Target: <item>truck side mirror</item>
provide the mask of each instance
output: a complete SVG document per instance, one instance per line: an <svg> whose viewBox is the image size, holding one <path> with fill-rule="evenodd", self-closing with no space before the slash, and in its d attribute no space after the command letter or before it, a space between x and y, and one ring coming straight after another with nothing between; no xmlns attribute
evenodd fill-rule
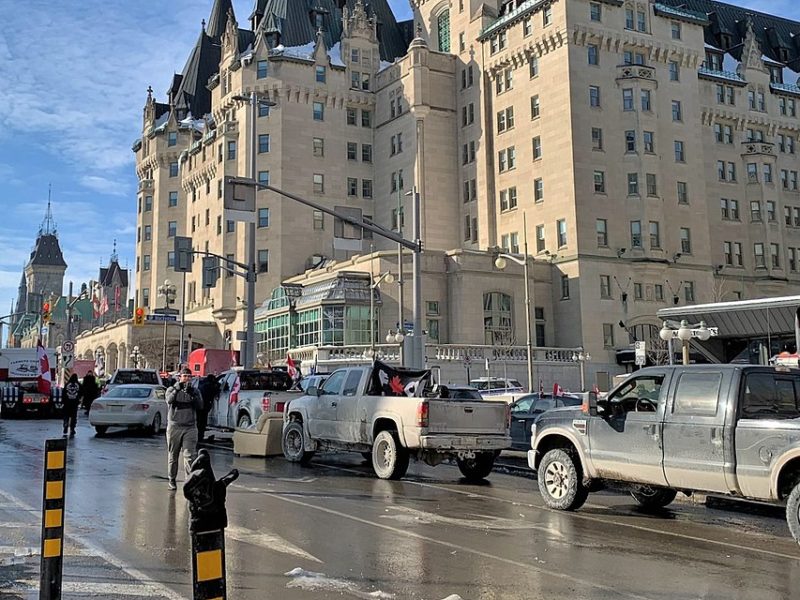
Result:
<svg viewBox="0 0 800 600"><path fill-rule="evenodd" d="M307 395L312 396L319 396L320 394L320 389L316 386L311 386L307 387L306 393Z"/></svg>
<svg viewBox="0 0 800 600"><path fill-rule="evenodd" d="M582 412L587 415L592 416L598 416L597 399L597 394L592 391L585 393L584 400L582 406Z"/></svg>

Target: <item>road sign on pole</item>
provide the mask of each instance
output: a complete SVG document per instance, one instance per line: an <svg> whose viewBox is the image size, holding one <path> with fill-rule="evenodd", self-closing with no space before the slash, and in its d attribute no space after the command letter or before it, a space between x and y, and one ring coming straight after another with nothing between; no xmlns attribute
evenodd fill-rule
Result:
<svg viewBox="0 0 800 600"><path fill-rule="evenodd" d="M68 354L70 354L74 352L74 344L71 340L67 340L62 343L62 349L63 353Z"/></svg>
<svg viewBox="0 0 800 600"><path fill-rule="evenodd" d="M176 322L178 317L174 315L156 314L149 314L145 317L147 321L170 322Z"/></svg>
<svg viewBox="0 0 800 600"><path fill-rule="evenodd" d="M638 366L646 366L646 341L635 341L635 364Z"/></svg>

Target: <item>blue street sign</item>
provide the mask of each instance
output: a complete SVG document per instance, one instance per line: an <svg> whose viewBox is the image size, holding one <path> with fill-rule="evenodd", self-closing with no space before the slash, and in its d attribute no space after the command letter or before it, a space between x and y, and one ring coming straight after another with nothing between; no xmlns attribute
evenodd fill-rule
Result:
<svg viewBox="0 0 800 600"><path fill-rule="evenodd" d="M162 322L166 321L169 322L173 322L177 321L177 316L173 315L155 314L146 314L146 320L151 321L157 321Z"/></svg>

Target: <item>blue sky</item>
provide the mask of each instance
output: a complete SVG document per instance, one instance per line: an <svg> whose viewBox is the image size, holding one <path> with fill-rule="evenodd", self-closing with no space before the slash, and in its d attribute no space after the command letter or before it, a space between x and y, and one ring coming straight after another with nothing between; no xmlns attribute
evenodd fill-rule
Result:
<svg viewBox="0 0 800 600"><path fill-rule="evenodd" d="M29 256L46 209L48 184L52 184L53 212L68 267L66 281L82 282L97 277L99 266L107 264L116 238L121 265L130 267L134 264L136 181L131 143L141 134L141 116L148 85L152 85L162 102L173 72L180 71L211 8L212 0L87 0L60 2L49 0L0 0L0 13L4 21L0 37L0 141L0 316L6 314L19 284L21 270ZM795 0L745 0L737 3L800 21L800 4ZM239 22L245 24L253 5L252 0L233 0ZM411 18L407 0L389 0L399 19Z"/></svg>

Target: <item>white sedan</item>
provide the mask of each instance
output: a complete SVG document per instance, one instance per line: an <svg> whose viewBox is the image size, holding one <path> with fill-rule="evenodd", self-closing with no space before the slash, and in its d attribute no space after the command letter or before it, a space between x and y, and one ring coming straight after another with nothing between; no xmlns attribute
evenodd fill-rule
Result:
<svg viewBox="0 0 800 600"><path fill-rule="evenodd" d="M158 434L166 424L168 407L165 398L165 389L160 386L141 384L126 384L115 387L92 403L89 418L90 424L95 427L98 436L104 435L109 427L146 428L150 434Z"/></svg>

